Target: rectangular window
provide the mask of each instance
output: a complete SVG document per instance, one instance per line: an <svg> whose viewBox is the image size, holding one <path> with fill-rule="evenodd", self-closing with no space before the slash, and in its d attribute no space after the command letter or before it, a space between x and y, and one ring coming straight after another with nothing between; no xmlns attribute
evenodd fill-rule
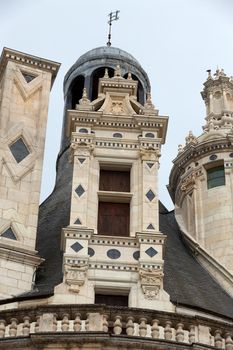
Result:
<svg viewBox="0 0 233 350"><path fill-rule="evenodd" d="M130 208L130 203L121 203L103 202L99 202L98 217L98 234L112 236L129 236L129 228Z"/></svg>
<svg viewBox="0 0 233 350"><path fill-rule="evenodd" d="M130 171L106 170L102 170L101 168L100 173L100 175L99 190L104 191L129 192L130 192Z"/></svg>
<svg viewBox="0 0 233 350"><path fill-rule="evenodd" d="M117 295L99 294L95 294L95 304L102 304L114 306L128 306L128 295Z"/></svg>
<svg viewBox="0 0 233 350"><path fill-rule="evenodd" d="M216 187L225 185L225 176L224 167L223 165L212 168L208 169L207 170L207 188L210 189Z"/></svg>

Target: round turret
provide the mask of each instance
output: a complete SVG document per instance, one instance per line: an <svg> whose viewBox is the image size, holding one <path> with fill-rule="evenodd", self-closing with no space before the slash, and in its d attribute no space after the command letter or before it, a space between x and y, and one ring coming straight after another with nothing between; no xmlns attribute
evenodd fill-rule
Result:
<svg viewBox="0 0 233 350"><path fill-rule="evenodd" d="M125 78L129 72L134 80L138 81L137 99L143 106L146 100L146 96L150 91L150 83L147 75L137 60L130 54L125 51L118 48L105 46L93 49L82 55L68 71L64 79L65 116L64 117L62 139L62 150L69 144L69 140L65 137L66 111L69 109L75 109L76 105L82 97L83 90L84 86L86 89L87 97L92 101L98 97L98 87L99 79L103 77L105 72L105 69L108 68L108 73L111 78L114 74L114 69L119 65L121 69L122 75Z"/></svg>
<svg viewBox="0 0 233 350"><path fill-rule="evenodd" d="M213 78L210 71L208 78L201 93L206 105L206 122L203 128L203 134L198 137L193 136L191 130L186 138L186 143L184 147L179 144L178 154L175 160L169 179L169 191L175 204L176 217L182 230L190 236L213 257L228 270L233 272L233 236L232 232L233 212L232 186L233 180L233 91L232 78L227 77L223 70L217 70Z"/></svg>

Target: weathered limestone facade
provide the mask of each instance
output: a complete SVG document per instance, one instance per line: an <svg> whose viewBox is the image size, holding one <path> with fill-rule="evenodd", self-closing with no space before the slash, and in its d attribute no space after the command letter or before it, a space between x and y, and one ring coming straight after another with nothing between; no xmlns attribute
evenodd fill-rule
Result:
<svg viewBox="0 0 233 350"><path fill-rule="evenodd" d="M37 254L35 247L42 167L46 127L49 95L52 83L59 68L59 64L46 60L8 49L4 49L0 61L0 272L1 276L0 291L0 298L5 298L31 289L35 269L42 261Z"/></svg>
<svg viewBox="0 0 233 350"><path fill-rule="evenodd" d="M165 140L168 117L159 116L150 99L150 94L144 107L137 100L137 81L133 80L129 72L127 79L122 77L120 67L116 67L113 78L109 78L107 68L104 77L99 80L98 98L92 102L87 98L86 88L75 110L68 110L67 115L67 136L71 136L70 159L73 163L73 176L70 221L70 226L63 229L64 271L64 284L56 288L55 300L72 300L79 303L94 303L96 293L129 295L129 306L153 308L156 304L159 309L173 310L173 306L169 303L169 297L163 289L163 248L165 237L159 230L158 223L158 170L161 145ZM130 203L129 228L128 237L124 237L124 232L117 232L115 237L106 236L98 232L98 206L100 202ZM130 187L128 192L122 191L108 191L100 189L100 175L102 170L126 170L130 177ZM66 293L72 294L67 298Z"/></svg>
<svg viewBox="0 0 233 350"><path fill-rule="evenodd" d="M228 272L233 273L233 198L232 196L233 186L233 83L232 78L227 77L223 70L217 70L213 79L210 72L207 80L204 84L204 88L202 95L206 105L206 123L203 129L203 134L198 137L193 136L191 131L186 138L186 143L185 147L179 146L179 152L177 157L174 161L174 165L170 177L169 190L176 206L176 216L181 228L224 267ZM211 179L214 169L220 169L220 177ZM210 181L215 181L213 185Z"/></svg>

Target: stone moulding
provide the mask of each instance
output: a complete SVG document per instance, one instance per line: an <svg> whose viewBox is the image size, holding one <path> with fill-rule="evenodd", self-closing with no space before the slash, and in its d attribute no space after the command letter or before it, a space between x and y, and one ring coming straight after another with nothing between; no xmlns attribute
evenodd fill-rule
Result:
<svg viewBox="0 0 233 350"><path fill-rule="evenodd" d="M123 347L129 344L134 344L134 349L142 349L142 340L143 342L143 349L151 349L159 346L160 349L167 349L169 343L169 349L185 349L189 348L198 349L207 349L220 348L226 350L232 350L233 344L233 320L229 319L217 320L215 316L208 315L208 317L182 315L180 314L158 311L143 309L137 309L117 306L91 305L75 305L46 305L0 311L0 349L13 349L17 338L17 349L35 349L40 343L54 344L54 349L65 349L64 344L78 344L81 339L82 344L93 343L93 334L95 343L100 344L107 339L108 344L114 345L116 341L120 342Z"/></svg>

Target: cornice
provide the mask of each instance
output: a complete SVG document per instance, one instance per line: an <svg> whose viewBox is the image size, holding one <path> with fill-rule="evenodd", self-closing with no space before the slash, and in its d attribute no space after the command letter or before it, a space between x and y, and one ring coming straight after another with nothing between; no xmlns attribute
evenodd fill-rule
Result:
<svg viewBox="0 0 233 350"><path fill-rule="evenodd" d="M4 71L8 61L12 61L16 63L20 63L28 66L46 71L51 73L52 75L52 85L53 83L60 67L60 63L42 58L35 56L34 56L18 51L4 47L0 58L0 80Z"/></svg>

